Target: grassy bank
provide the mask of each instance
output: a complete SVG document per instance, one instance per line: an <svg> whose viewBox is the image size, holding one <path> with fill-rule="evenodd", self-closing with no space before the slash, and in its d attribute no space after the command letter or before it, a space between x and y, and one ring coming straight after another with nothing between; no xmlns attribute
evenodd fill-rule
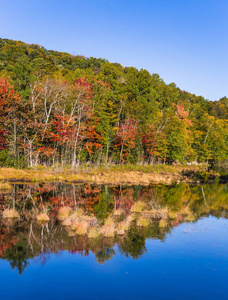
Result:
<svg viewBox="0 0 228 300"><path fill-rule="evenodd" d="M142 184L147 185L151 183L156 183L171 184L174 182L178 182L182 181L187 182L196 182L205 181L205 179L215 179L219 177L219 174L212 172L206 172L206 168L202 166L192 166L180 165L176 166L160 165L151 166L151 165L146 166L122 165L121 166L103 167L94 168L90 167L79 167L76 172L69 169L60 170L54 170L50 168L28 169L0 168L0 181L3 182L9 181L14 182L30 182L53 181L76 182L74 183L87 182L92 182L100 184Z"/></svg>

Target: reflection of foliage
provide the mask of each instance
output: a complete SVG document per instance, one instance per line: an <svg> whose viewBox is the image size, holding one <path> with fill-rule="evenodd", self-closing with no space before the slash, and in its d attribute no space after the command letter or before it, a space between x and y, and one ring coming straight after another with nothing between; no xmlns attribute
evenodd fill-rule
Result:
<svg viewBox="0 0 228 300"><path fill-rule="evenodd" d="M166 186L162 185L150 186L113 187L90 185L72 185L57 183L47 185L43 184L29 185L15 185L14 189L8 190L0 195L0 199L4 199L2 208L13 207L13 202L20 215L20 220L12 221L5 219L0 219L0 257L8 260L13 268L17 268L20 275L27 266L29 258L37 257L38 261L44 263L49 257L49 253L67 250L73 254L78 254L86 256L93 252L98 263L103 263L115 255L114 247L116 242L122 254L136 259L146 252L145 241L149 238L164 240L173 227L184 221L196 220L201 216L212 214L218 217L227 217L228 205L227 198L228 186L223 184L200 185L192 186L185 184ZM116 236L112 239L106 239L101 236L96 239L88 239L88 236L78 236L68 237L71 228L63 227L61 223L56 223L56 212L63 206L89 208L85 210L91 214L94 212L99 219L103 221L108 216L118 223L123 219L112 216L113 209L120 209L124 211L123 218L131 217L131 229L122 236ZM139 200L145 202L148 210L141 213L162 212L167 214L163 217L168 224L164 228L159 227L159 218L151 220L153 225L145 228L137 228L135 219L129 210L134 202ZM47 210L50 217L50 222L46 224L36 223L32 218L34 214L42 211Z"/></svg>
<svg viewBox="0 0 228 300"><path fill-rule="evenodd" d="M20 275L21 274L24 270L29 264L28 259L32 257L27 253L27 242L26 238L22 238L17 244L12 246L10 250L10 248L6 250L4 257L6 259L10 262L12 269L17 268Z"/></svg>
<svg viewBox="0 0 228 300"><path fill-rule="evenodd" d="M82 204L87 211L94 211L94 206L100 199L100 195L101 189L96 186L96 185L87 184L83 187L82 191L82 195L80 195L79 200L80 204Z"/></svg>
<svg viewBox="0 0 228 300"><path fill-rule="evenodd" d="M129 256L135 259L139 258L141 256L146 252L145 241L145 237L144 237L138 233L136 229L132 229L127 236L122 239L119 244L119 248L122 255L123 253L126 257L130 257Z"/></svg>
<svg viewBox="0 0 228 300"><path fill-rule="evenodd" d="M13 202L15 202L15 210L26 212L35 210L45 210L49 212L51 216L55 216L58 208L64 206L71 206L69 207L81 206L92 213L95 213L98 219L103 219L109 215L113 209L121 208L127 213L136 200L140 200L145 201L151 208L156 209L166 206L176 211L180 211L186 206L191 205L191 209L196 212L215 210L221 208L228 208L226 201L227 190L228 188L226 185L217 183L209 185L193 186L186 184L177 184L169 186L160 185L154 186L145 186L117 187L119 186L112 187L92 185L72 185L60 183L52 183L54 184L16 185L14 189L5 193L0 196L4 200L2 209L13 206Z"/></svg>
<svg viewBox="0 0 228 300"><path fill-rule="evenodd" d="M96 254L96 262L97 260L100 264L104 264L106 262L104 261L110 260L113 256L114 255L116 254L113 248L111 248L107 246L106 245L103 249L99 249Z"/></svg>
<svg viewBox="0 0 228 300"><path fill-rule="evenodd" d="M183 201L184 203L186 199L189 199L190 193L189 195L185 195L188 193L188 189L186 185L182 184L177 185L177 184L174 185L169 187L165 194L165 204L169 207L178 211L179 210L182 208L183 204Z"/></svg>
<svg viewBox="0 0 228 300"><path fill-rule="evenodd" d="M111 211L112 211L113 207L113 197L110 192L110 188L109 190L106 186L103 191L100 195L100 198L99 203L98 203L94 205L94 210L96 215L98 219L102 219L106 218Z"/></svg>

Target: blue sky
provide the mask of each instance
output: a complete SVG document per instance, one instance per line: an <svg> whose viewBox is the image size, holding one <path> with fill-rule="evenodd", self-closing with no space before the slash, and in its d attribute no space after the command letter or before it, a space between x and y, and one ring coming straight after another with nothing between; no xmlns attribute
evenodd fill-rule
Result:
<svg viewBox="0 0 228 300"><path fill-rule="evenodd" d="M118 62L125 66L133 66L139 69L143 68L152 73L158 73L166 83L174 82L182 89L203 96L207 99L216 100L224 96L228 96L228 0L115 0L10 0L0 0L0 37L40 44L49 50L56 50L81 55L106 58L111 62Z"/></svg>

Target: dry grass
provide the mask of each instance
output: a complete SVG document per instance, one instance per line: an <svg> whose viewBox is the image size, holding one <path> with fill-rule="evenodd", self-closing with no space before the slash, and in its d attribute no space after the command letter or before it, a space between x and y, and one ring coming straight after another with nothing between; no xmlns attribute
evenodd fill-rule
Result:
<svg viewBox="0 0 228 300"><path fill-rule="evenodd" d="M68 226L66 227L71 226L72 222L72 221L71 217L67 217L67 218L63 220L61 224L64 226Z"/></svg>
<svg viewBox="0 0 228 300"><path fill-rule="evenodd" d="M166 208L160 208L162 209L158 209L156 213L156 218L160 219L164 219L168 217L168 209Z"/></svg>
<svg viewBox="0 0 228 300"><path fill-rule="evenodd" d="M91 216L85 215L80 218L83 222L84 221L87 222L88 226L96 226L98 221L97 222L97 218L95 216Z"/></svg>
<svg viewBox="0 0 228 300"><path fill-rule="evenodd" d="M31 169L29 170L9 168L0 168L0 180L8 180L10 179L16 181L22 181L24 180L32 182L41 181L45 181L43 180L49 181L56 180L57 178L54 174L47 169L45 170L33 170Z"/></svg>
<svg viewBox="0 0 228 300"><path fill-rule="evenodd" d="M131 208L131 212L134 213L139 213L143 211L144 209L145 211L146 205L145 203L141 201L136 201L138 202L135 202Z"/></svg>
<svg viewBox="0 0 228 300"><path fill-rule="evenodd" d="M0 181L4 181L11 180L19 182L22 181L36 182L43 181L59 181L76 182L80 181L89 182L95 182L99 184L142 184L147 185L151 183L158 183L171 184L175 181L186 180L181 171L192 171L205 170L205 167L195 166L188 166L180 165L176 166L160 165L124 165L120 166L115 166L94 168L86 166L81 166L78 170L77 175L68 168L58 171L52 169L54 168L39 168L39 170L32 169L22 170L11 168L0 168ZM190 179L187 180L189 183Z"/></svg>
<svg viewBox="0 0 228 300"><path fill-rule="evenodd" d="M76 230L77 226L78 223L82 220L85 215L84 210L80 209L76 209L78 210L69 210L69 213L67 217L62 220L62 225L65 226L73 226L75 229L72 230ZM61 212L60 213L61 215Z"/></svg>
<svg viewBox="0 0 228 300"><path fill-rule="evenodd" d="M88 230L89 225L88 224L86 221L83 221L79 222L79 223L77 227L76 234L79 235L86 235Z"/></svg>
<svg viewBox="0 0 228 300"><path fill-rule="evenodd" d="M49 216L45 213L41 213L37 215L37 220L40 221L49 221L50 220Z"/></svg>
<svg viewBox="0 0 228 300"><path fill-rule="evenodd" d="M132 215L128 215L126 219L126 223L127 221L130 225L136 218L136 215L134 214L130 214Z"/></svg>
<svg viewBox="0 0 228 300"><path fill-rule="evenodd" d="M96 226L97 224L97 218L94 216L92 216L86 215L82 209L76 211L72 211L71 212L67 218L62 221L62 225L65 226L70 226L73 231L78 230L78 232L83 232L83 228L82 230L81 227L82 225L79 224L87 224L87 227Z"/></svg>
<svg viewBox="0 0 228 300"><path fill-rule="evenodd" d="M149 219L157 219L158 217L158 211L154 209L150 210L146 210L141 213L141 215L148 218Z"/></svg>
<svg viewBox="0 0 228 300"><path fill-rule="evenodd" d="M77 218L81 216L85 215L85 211L81 208L77 208L79 209L73 210L70 212L70 216L72 219Z"/></svg>
<svg viewBox="0 0 228 300"><path fill-rule="evenodd" d="M98 238L100 234L100 232L98 228L96 227L91 227L88 232L88 238L93 239Z"/></svg>
<svg viewBox="0 0 228 300"><path fill-rule="evenodd" d="M104 222L106 225L113 225L114 222L115 224L115 222L112 217L113 216L110 216L106 218Z"/></svg>
<svg viewBox="0 0 228 300"><path fill-rule="evenodd" d="M76 231L80 222L78 219L74 219L71 224L70 227L71 225L71 229L75 231L75 229Z"/></svg>
<svg viewBox="0 0 228 300"><path fill-rule="evenodd" d="M75 235L75 231L70 230L68 233L69 238L70 237L74 237Z"/></svg>
<svg viewBox="0 0 228 300"><path fill-rule="evenodd" d="M73 209L69 208L71 207L66 206L62 207L58 210L57 217L58 220L62 221L68 217L70 213L70 211Z"/></svg>
<svg viewBox="0 0 228 300"><path fill-rule="evenodd" d="M148 227L150 224L150 220L147 218L143 216L141 216L137 219L136 224L137 226L142 227Z"/></svg>
<svg viewBox="0 0 228 300"><path fill-rule="evenodd" d="M177 173L184 170L189 170L196 171L200 169L204 169L206 168L202 166L198 166L192 165L193 166L185 165L166 165L162 164L152 165L143 165L129 164L125 164L123 165L119 165L111 166L110 169L112 171L118 172L119 171L133 171L149 173L160 173L160 172L164 173L168 173L172 172L173 173Z"/></svg>
<svg viewBox="0 0 228 300"><path fill-rule="evenodd" d="M5 209L3 212L3 218L8 219L20 218L19 217L19 213L14 209Z"/></svg>
<svg viewBox="0 0 228 300"><path fill-rule="evenodd" d="M118 222L117 230L117 234L120 235L124 235L126 231L128 231L130 229L131 223L130 221L127 221L127 219L123 221L119 223Z"/></svg>
<svg viewBox="0 0 228 300"><path fill-rule="evenodd" d="M105 224L101 227L100 231L101 235L103 235L105 237L114 237L115 235L115 229L116 231L115 224L115 223L110 217L105 220Z"/></svg>
<svg viewBox="0 0 228 300"><path fill-rule="evenodd" d="M119 217L123 215L124 215L124 210L122 209L116 209L115 211L114 209L113 215Z"/></svg>

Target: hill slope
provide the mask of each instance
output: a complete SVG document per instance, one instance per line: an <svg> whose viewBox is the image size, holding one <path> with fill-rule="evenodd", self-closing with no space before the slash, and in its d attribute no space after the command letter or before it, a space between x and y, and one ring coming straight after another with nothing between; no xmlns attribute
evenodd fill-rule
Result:
<svg viewBox="0 0 228 300"><path fill-rule="evenodd" d="M222 160L227 159L228 131L227 121L228 115L228 100L226 96L217 102L207 101L203 98L179 89L174 83L166 85L158 74L151 74L145 70L138 70L133 67L124 67L116 63L110 63L104 59L88 58L55 51L49 51L38 45L29 45L19 41L0 39L0 165L13 166L31 166L58 164L75 166L83 162L101 163L105 162L126 163L187 162L195 161Z"/></svg>

